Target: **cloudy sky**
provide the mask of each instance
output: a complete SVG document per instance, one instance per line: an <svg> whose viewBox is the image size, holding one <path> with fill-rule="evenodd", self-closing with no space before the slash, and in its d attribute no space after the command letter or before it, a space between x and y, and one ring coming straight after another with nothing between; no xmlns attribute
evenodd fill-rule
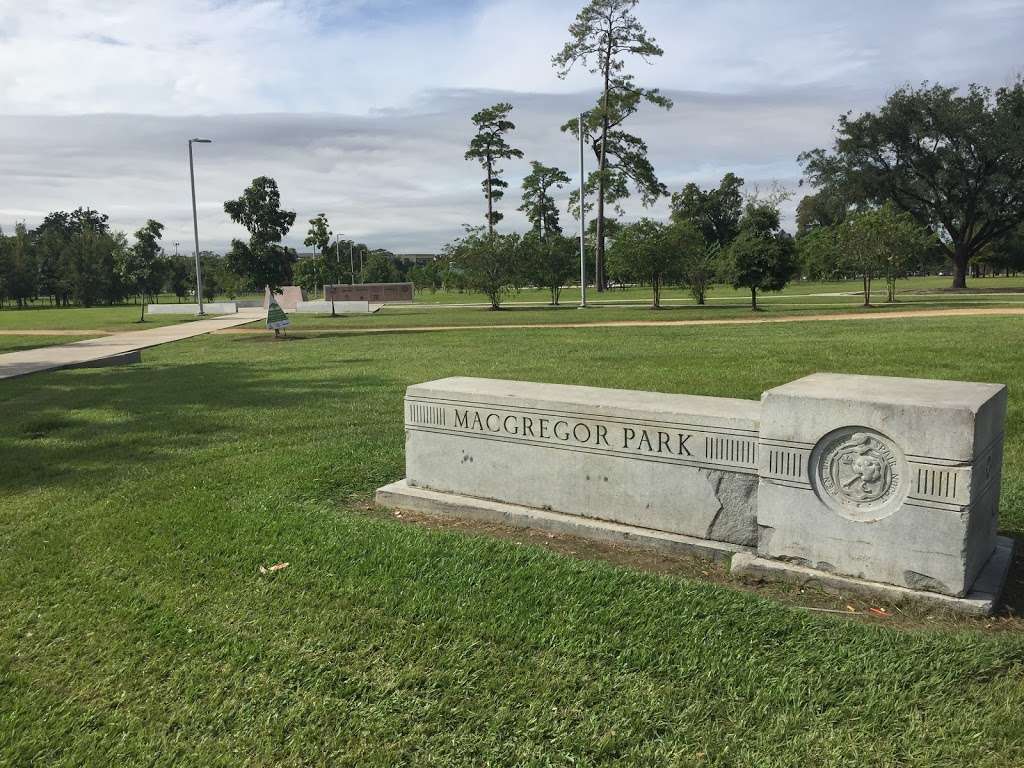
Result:
<svg viewBox="0 0 1024 768"><path fill-rule="evenodd" d="M460 232L462 223L482 223L481 170L463 159L474 111L502 99L514 103L515 137L527 158L505 164L511 190L503 204L508 229L523 227L516 190L531 158L573 171L578 164L576 144L557 127L596 99L595 80L584 71L559 81L549 64L583 0L0 0L0 226L9 231L17 220L35 225L47 211L86 205L108 213L116 227L131 231L152 217L166 223L165 246L189 253L191 236L186 138L207 135L216 143L196 147L201 246L221 250L242 231L227 219L221 206L260 174L277 178L285 206L299 213L290 244L301 242L308 218L324 210L336 231L397 252L432 252ZM641 0L636 13L666 51L654 64L630 63L641 84L662 89L676 100L672 112L649 110L637 115L631 129L648 141L658 175L674 191L690 180L707 186L732 169L752 185L797 184L799 151L827 144L839 113L872 108L899 84L921 82L1006 84L1024 71L1024 0Z"/></svg>

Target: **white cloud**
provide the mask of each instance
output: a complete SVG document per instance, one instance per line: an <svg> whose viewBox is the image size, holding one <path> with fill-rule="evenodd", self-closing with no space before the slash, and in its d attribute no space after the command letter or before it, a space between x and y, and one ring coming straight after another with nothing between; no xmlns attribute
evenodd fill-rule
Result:
<svg viewBox="0 0 1024 768"><path fill-rule="evenodd" d="M0 224L7 228L16 218L36 222L46 211L86 204L109 212L117 226L131 230L151 216L168 224L167 241L189 242L190 217L184 140L208 132L217 143L197 150L203 240L221 249L238 232L222 214L221 201L235 196L257 174L278 178L286 204L299 212L298 235L309 217L322 210L345 232L400 251L433 249L482 216L478 169L462 160L473 111L502 97L515 103L516 141L531 158L575 170L575 145L557 126L593 101L593 78L580 70L560 82L549 64L582 0L256 0L35 0L0 0ZM636 12L667 52L662 60L633 66L641 82L673 92L678 104L672 112L644 111L632 128L648 141L658 174L674 189L689 179L709 183L731 169L753 181L795 183L797 151L828 143L836 114L877 104L896 85L909 80L1004 83L1020 68L1018 39L1024 23L1024 0L950 0L766 3L755 0L642 0ZM512 193L503 205L509 227L521 224ZM527 166L525 161L506 165L513 191Z"/></svg>

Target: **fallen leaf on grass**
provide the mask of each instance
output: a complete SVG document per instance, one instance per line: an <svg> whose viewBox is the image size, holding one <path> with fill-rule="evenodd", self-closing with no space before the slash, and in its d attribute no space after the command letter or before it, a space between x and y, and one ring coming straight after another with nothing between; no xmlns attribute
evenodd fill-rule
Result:
<svg viewBox="0 0 1024 768"><path fill-rule="evenodd" d="M847 604L845 607L848 612L855 613L856 609L851 605Z"/></svg>
<svg viewBox="0 0 1024 768"><path fill-rule="evenodd" d="M288 567L289 563L284 562L280 562L272 565L268 568L261 565L259 567L259 572L264 575L281 570Z"/></svg>

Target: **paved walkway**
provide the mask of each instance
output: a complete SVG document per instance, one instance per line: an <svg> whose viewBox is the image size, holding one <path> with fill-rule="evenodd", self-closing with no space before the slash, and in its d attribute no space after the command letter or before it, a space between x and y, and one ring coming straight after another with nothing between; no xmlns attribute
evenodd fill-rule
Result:
<svg viewBox="0 0 1024 768"><path fill-rule="evenodd" d="M673 320L635 320L564 323L498 324L375 327L316 329L295 326L291 328L294 334L349 334L394 333L481 330L605 328L626 327L667 327L721 325L741 325L765 323L789 323L813 321L888 320L923 318L975 316L1024 316L1024 307L1004 307L1000 308L978 308L847 313L792 315L773 317L760 317L751 313L750 317L709 319ZM266 332L258 329L234 328L221 331L227 334L253 334Z"/></svg>
<svg viewBox="0 0 1024 768"><path fill-rule="evenodd" d="M37 372L77 366L96 362L108 358L131 353L143 349L257 321L265 317L263 309L244 309L235 314L214 317L207 319L162 326L144 330L115 333L98 338L73 343L0 354L0 380Z"/></svg>

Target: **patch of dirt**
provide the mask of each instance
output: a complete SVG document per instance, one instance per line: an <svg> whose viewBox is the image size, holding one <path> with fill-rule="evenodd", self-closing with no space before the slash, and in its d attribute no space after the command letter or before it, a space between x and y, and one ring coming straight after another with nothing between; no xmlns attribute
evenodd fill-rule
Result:
<svg viewBox="0 0 1024 768"><path fill-rule="evenodd" d="M814 588L783 584L748 584L729 575L728 565L695 556L674 556L575 537L497 524L485 523L452 517L388 509L369 502L358 507L366 514L438 530L452 531L472 536L487 536L530 546L539 546L563 555L607 562L617 566L711 583L750 593L785 604L795 609L831 615L844 619L908 630L913 629L999 631L1024 632L1024 541L1019 541L1000 612L993 617L969 617L926 606L894 604L853 595L839 595Z"/></svg>

